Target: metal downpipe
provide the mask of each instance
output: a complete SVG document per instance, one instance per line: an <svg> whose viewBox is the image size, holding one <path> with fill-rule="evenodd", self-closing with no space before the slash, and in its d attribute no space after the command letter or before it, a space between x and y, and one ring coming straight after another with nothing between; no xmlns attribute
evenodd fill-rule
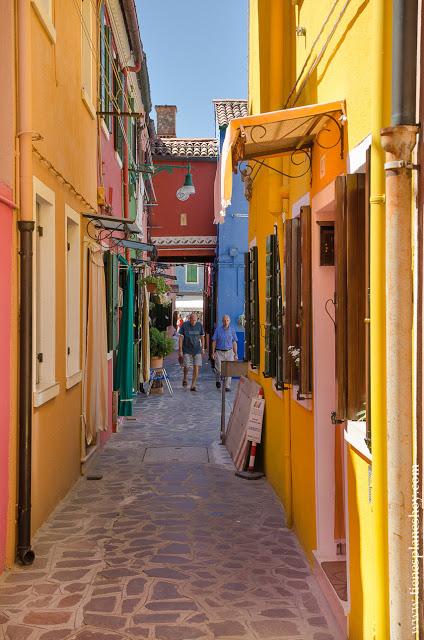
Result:
<svg viewBox="0 0 424 640"><path fill-rule="evenodd" d="M32 362L32 336L33 328L32 317L33 237L34 228L32 194L32 142L31 97L31 13L30 0L18 0L17 8L18 66L18 100L19 176L20 206L18 227L20 238L20 281L19 362L19 434L18 527L17 557L25 565L32 564L36 555L31 548L31 456L32 434L32 383L33 379Z"/></svg>
<svg viewBox="0 0 424 640"><path fill-rule="evenodd" d="M388 499L388 534L390 633L391 640L401 640L414 634L413 620L412 575L412 518L413 420L413 322L414 314L412 241L412 172L411 155L417 139L416 112L417 18L418 0L393 0L392 61L392 107L391 126L381 132L381 139L386 155L386 318L387 335L386 344L387 368L387 477Z"/></svg>

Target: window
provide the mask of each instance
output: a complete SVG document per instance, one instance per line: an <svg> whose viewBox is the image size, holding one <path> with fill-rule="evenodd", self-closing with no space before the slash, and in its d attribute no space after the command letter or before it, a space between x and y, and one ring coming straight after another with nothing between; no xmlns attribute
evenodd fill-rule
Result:
<svg viewBox="0 0 424 640"><path fill-rule="evenodd" d="M283 356L283 336L282 311L283 313L279 249L278 234L276 227L274 234L268 236L266 242L266 311L265 334L265 358L264 377L275 377L277 390L283 388L282 370Z"/></svg>
<svg viewBox="0 0 424 640"><path fill-rule="evenodd" d="M122 71L118 71L118 75L114 70L113 81L114 102L115 102L114 110L124 110L124 75ZM114 119L114 143L115 149L122 161L123 158L123 148L124 138L123 134L124 128L123 116L116 116Z"/></svg>
<svg viewBox="0 0 424 640"><path fill-rule="evenodd" d="M300 285L299 289L300 299L298 303L298 322L300 329L300 356L299 379L299 399L309 397L312 391L312 270L311 247L311 210L309 206L301 207L300 216Z"/></svg>
<svg viewBox="0 0 424 640"><path fill-rule="evenodd" d="M180 216L180 226L187 226L187 214L183 213L181 213Z"/></svg>
<svg viewBox="0 0 424 640"><path fill-rule="evenodd" d="M283 344L282 377L284 382L298 386L298 399L304 399L312 394L312 288L311 235L311 208L306 206L301 208L300 217L287 220L284 225L284 266L283 279L284 283L283 302Z"/></svg>
<svg viewBox="0 0 424 640"><path fill-rule="evenodd" d="M336 312L336 366L337 420L357 420L359 413L365 409L367 380L365 319L367 311L367 272L365 174L353 174L338 177L336 183L335 257L336 269L336 290L335 294Z"/></svg>
<svg viewBox="0 0 424 640"><path fill-rule="evenodd" d="M187 264L186 267L186 283L198 284L198 267L197 265Z"/></svg>
<svg viewBox="0 0 424 640"><path fill-rule="evenodd" d="M67 379L67 389L80 381L81 364L80 361L80 222L78 214L71 209L70 207L66 206L66 268L67 276L66 280L67 286L66 292L67 308L67 320L66 331L67 341L66 345Z"/></svg>
<svg viewBox="0 0 424 640"><path fill-rule="evenodd" d="M35 246L34 309L35 313L34 342L34 358L35 384L34 405L38 406L58 394L59 388L55 380L55 335L56 323L55 300L55 197L54 193L34 177L34 204L36 225L35 230Z"/></svg>
<svg viewBox="0 0 424 640"><path fill-rule="evenodd" d="M99 91L101 111L107 112L114 110L111 98L113 94L113 77L111 60L112 48L112 32L110 27L107 22L105 5L102 3L101 10L100 33L100 84ZM103 118L109 132L112 131L112 115L105 115Z"/></svg>
<svg viewBox="0 0 424 640"><path fill-rule="evenodd" d="M96 118L96 112L93 106L93 64L94 52L92 51L93 45L92 11L91 0L81 0L82 26L81 70L82 80L82 97L92 116Z"/></svg>
<svg viewBox="0 0 424 640"><path fill-rule="evenodd" d="M260 337L259 314L258 270L258 248L254 245L245 256L245 286L246 288L245 295L245 358L250 361L253 368L259 367L260 361Z"/></svg>

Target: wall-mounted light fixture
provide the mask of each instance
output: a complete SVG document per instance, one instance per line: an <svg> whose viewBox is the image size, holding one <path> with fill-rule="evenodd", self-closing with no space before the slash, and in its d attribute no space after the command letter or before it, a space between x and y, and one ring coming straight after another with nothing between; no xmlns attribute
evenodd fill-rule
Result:
<svg viewBox="0 0 424 640"><path fill-rule="evenodd" d="M192 176L190 162L187 166L181 165L142 165L136 169L130 169L131 172L146 174L151 174L154 176L163 171L166 171L171 174L174 169L182 169L187 170L183 186L178 189L176 193L177 198L181 201L185 201L192 195L196 194Z"/></svg>

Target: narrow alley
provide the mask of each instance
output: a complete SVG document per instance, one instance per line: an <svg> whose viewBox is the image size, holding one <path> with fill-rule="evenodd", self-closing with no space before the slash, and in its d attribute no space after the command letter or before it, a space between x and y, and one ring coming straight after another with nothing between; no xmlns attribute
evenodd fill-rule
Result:
<svg viewBox="0 0 424 640"><path fill-rule="evenodd" d="M285 527L281 505L265 479L253 482L237 478L217 443L220 402L210 367L204 365L197 395L183 389L174 355L167 360L175 395L139 396L133 420L127 419L121 432L113 436L88 472L98 480L82 478L39 531L34 541L36 560L31 567L18 567L2 577L0 584L0 637L4 640L104 640L139 638L178 640L220 638L337 640L334 628L304 556L293 533Z"/></svg>

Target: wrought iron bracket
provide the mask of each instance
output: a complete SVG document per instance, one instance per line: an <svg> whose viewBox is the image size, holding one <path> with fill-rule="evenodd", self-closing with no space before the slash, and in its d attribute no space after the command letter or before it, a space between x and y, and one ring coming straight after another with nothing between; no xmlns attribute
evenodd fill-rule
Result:
<svg viewBox="0 0 424 640"><path fill-rule="evenodd" d="M332 411L334 412L331 412L331 421L333 425L336 425L341 424L346 421L337 418L337 416L336 411Z"/></svg>

